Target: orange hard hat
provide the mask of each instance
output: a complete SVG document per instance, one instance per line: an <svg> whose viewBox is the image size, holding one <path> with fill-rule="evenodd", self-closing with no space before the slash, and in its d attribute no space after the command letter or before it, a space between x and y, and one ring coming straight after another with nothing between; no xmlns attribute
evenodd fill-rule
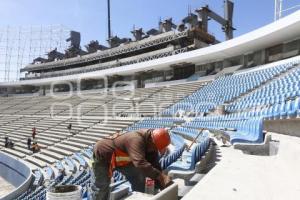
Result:
<svg viewBox="0 0 300 200"><path fill-rule="evenodd" d="M166 148L171 142L170 136L168 132L169 131L163 128L159 128L161 129L154 129L151 135L152 135L152 138L153 142L160 153L163 154L165 152Z"/></svg>

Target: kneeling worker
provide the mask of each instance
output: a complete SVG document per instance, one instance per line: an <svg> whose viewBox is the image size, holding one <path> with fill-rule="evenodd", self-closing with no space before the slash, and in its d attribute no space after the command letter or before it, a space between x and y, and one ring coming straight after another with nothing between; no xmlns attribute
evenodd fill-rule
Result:
<svg viewBox="0 0 300 200"><path fill-rule="evenodd" d="M154 180L159 186L162 189L169 185L171 181L170 177L162 173L162 171L159 162L159 151L162 155L164 153L170 143L170 137L168 131L165 129L142 129L140 130L123 134L116 134L109 138L104 138L97 142L94 148L94 156L93 154L94 161L92 166L95 176L95 184L99 191L96 195L96 200L108 200L110 191L109 187L111 180L113 170L117 170L123 174L131 184L134 191L145 192L145 178L148 177Z"/></svg>

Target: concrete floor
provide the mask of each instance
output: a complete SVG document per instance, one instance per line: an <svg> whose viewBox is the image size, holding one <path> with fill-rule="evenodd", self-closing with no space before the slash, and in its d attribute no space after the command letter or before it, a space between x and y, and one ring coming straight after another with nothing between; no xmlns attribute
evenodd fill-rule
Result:
<svg viewBox="0 0 300 200"><path fill-rule="evenodd" d="M16 188L1 177L0 178L0 199L5 196L11 192Z"/></svg>
<svg viewBox="0 0 300 200"><path fill-rule="evenodd" d="M233 147L220 147L220 151L221 155L220 160L216 166L182 199L185 200L195 200L193 199L209 200L290 200L300 199L300 138L272 133L272 139L280 141L278 154L274 156L257 156L244 154L242 151L233 149Z"/></svg>

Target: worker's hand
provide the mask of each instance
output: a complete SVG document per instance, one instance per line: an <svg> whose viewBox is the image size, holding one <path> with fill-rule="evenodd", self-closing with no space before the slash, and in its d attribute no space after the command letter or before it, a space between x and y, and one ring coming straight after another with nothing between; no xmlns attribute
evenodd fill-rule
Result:
<svg viewBox="0 0 300 200"><path fill-rule="evenodd" d="M160 181L161 189L163 189L167 187L172 184L172 181L170 177L169 176L162 173L161 173L158 178L159 183Z"/></svg>

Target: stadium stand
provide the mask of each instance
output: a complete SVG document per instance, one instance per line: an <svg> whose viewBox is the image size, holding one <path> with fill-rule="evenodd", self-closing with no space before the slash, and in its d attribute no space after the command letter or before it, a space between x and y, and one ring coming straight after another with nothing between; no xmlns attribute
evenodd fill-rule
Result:
<svg viewBox="0 0 300 200"><path fill-rule="evenodd" d="M248 65L243 67L233 65L231 70L212 71L206 75L217 74L209 79L201 79L198 74L188 74L183 82L166 82L162 84L151 83L152 79L141 88L119 87L81 91L57 92L39 96L35 95L21 95L0 97L0 151L10 155L14 159L21 159L33 172L35 179L27 191L20 195L17 199L46 199L46 193L53 186L73 184L82 186L83 198L88 199L92 194L91 187L94 180L89 165L93 152L93 146L99 138L110 136L117 132L126 132L146 128L166 128L170 130L171 136L171 144L167 153L160 158L161 167L175 179L180 178L185 182L179 185L180 192L179 197L184 196L210 169L214 161L211 157L215 150L216 137L220 136L224 145L231 145L235 148L242 144L246 148L266 145L267 137L264 127L266 121L297 119L300 115L299 94L300 59L298 50L297 55L282 57L277 61L269 60L254 67ZM148 42L159 38L154 36L143 41L84 56L47 63L30 65L26 67L25 71L58 68L65 65L70 66L84 63L88 66L86 70L99 70L101 64L94 66L91 61L107 58L114 59L116 55L120 55L148 47ZM112 186L112 196L117 199L132 193L130 185L122 174L116 171L113 176L115 182ZM36 140L41 149L37 152L30 151L27 145L27 138L31 136L33 126L37 129ZM43 76L60 76L66 73L77 73L77 70L82 70L82 65L71 69L66 69L50 72ZM178 37L185 37L185 33L169 32L162 35L172 40ZM10 139L14 145L9 148L5 147L6 138ZM124 63L136 62L131 58L122 58ZM136 55L136 58L145 63L143 55ZM165 53L175 49L168 47ZM179 54L186 57L193 54ZM179 57L173 57L177 63ZM131 70L128 74L135 73Z"/></svg>
<svg viewBox="0 0 300 200"><path fill-rule="evenodd" d="M0 129L2 141L5 135L11 138L15 144L14 148L2 148L1 150L12 155L23 159L40 169L42 173L35 172L37 177L42 177L47 185L35 183L36 188L19 198L29 199L33 197L45 199L46 191L50 186L69 183L81 185L86 191L90 181L90 172L86 173L87 164L91 155L90 148L99 138L111 135L117 131L129 131L144 128L157 128L168 127L172 132L172 143L171 152L160 160L162 168L174 174L186 173L187 170L196 173L196 165L206 153L210 145L209 132L201 133L202 127L212 131L217 130L228 136L231 143L260 143L264 142L263 125L263 117L270 119L293 117L297 116L299 102L296 98L297 93L294 87L297 87L298 63L298 57L278 62L244 72L237 72L232 75L224 75L209 83L200 81L177 85L139 89L131 91L123 90L108 92L105 98L99 101L89 97L88 92L84 99L75 95L59 94L59 98L63 99L62 103L69 104L74 108L80 108L81 113L78 117L68 116L69 112L67 107L51 107L56 98L31 96L21 97L1 97L1 109L6 111L1 115L2 120ZM27 149L26 138L30 137L32 126L37 128L37 140L42 149L38 154ZM227 115L214 116L213 112L216 107L225 103L230 103L226 107ZM68 176L56 184L57 174L60 168L66 169ZM253 109L267 105L271 107L255 113L249 111L249 107ZM55 119L48 116L52 108ZM279 103L283 104L287 99L287 105L278 107ZM185 112L180 116L176 117L180 110ZM104 120L105 112L111 117ZM68 131L67 126L72 123L72 129ZM205 112L210 113L209 116L201 116ZM148 116L139 121L141 115ZM186 148L193 142L191 149ZM101 91L95 94L103 95ZM211 102L211 106L204 105ZM197 137L196 142L192 140Z"/></svg>
<svg viewBox="0 0 300 200"><path fill-rule="evenodd" d="M2 114L1 128L1 138L7 136L11 138L15 144L14 148L2 148L1 150L12 155L23 159L41 169L41 173L36 173L38 177L43 176L44 182L48 182L48 186L42 184L20 198L29 199L33 197L45 198L46 191L53 183L58 184L76 183L87 189L90 173L85 174L88 161L91 155L89 148L100 138L111 135L117 131L129 131L144 128L157 128L168 127L172 132L172 143L171 152L160 160L162 168L167 170L174 174L186 173L187 170L196 173L196 163L200 161L207 151L210 143L209 132L201 133L202 128L221 131L230 138L231 144L245 142L260 143L264 141L263 128L263 117L274 118L280 118L295 117L300 103L294 98L297 94L291 85L297 85L298 65L298 57L279 63L274 63L244 72L221 76L210 83L200 81L177 85L139 89L132 91L122 90L118 91L107 93L105 98L99 101L89 97L88 92L85 99L73 95L68 99L63 93L58 96L63 99L63 103L69 104L82 111L78 119L74 116L68 117L68 107L59 107L51 108L54 98L29 96L23 97L2 97L1 109L7 111ZM37 140L42 149L38 154L27 149L26 138L30 137L32 126L37 128ZM213 112L216 107L225 103L230 103L226 107L227 115L214 116ZM264 106L269 105L272 101L276 110L271 107L256 113L248 112L249 107ZM62 168L66 169L68 175L61 182L55 183L58 171ZM189 150L188 147L200 132L200 135ZM277 103L284 103L288 99L286 107L279 107ZM50 109L54 110L53 114L56 118L49 117ZM183 110L184 114L176 118L179 110ZM104 120L105 112L109 113L110 118ZM210 113L209 117L201 116L205 112ZM147 117L139 121L141 115L154 117ZM72 129L68 131L67 126L72 123ZM263 100L267 93L268 101ZM205 106L209 102L213 106ZM118 104L118 109L113 107ZM158 107L148 107L154 105Z"/></svg>
<svg viewBox="0 0 300 200"><path fill-rule="evenodd" d="M13 139L15 144L14 148L2 148L1 150L12 155L23 159L36 169L42 169L35 172L36 176L41 178L36 178L36 188L18 198L30 199L34 197L44 199L47 187L42 184L38 187L39 180L43 179L45 183L51 184L56 178L58 171L63 168L70 174L75 177L80 176L78 170L81 166L85 169L91 155L89 147L95 143L98 139L126 129L131 130L138 128L153 128L158 126L162 127L178 125L184 122L184 119L164 118L152 120L152 118L144 118L141 122L135 123L139 118L141 114L148 116L156 115L162 110L168 106L207 84L206 82L194 82L183 84L163 87L144 89L138 89L133 92L133 98L138 98L139 103L133 104L130 100L121 106L116 115L104 120L103 109L99 108L101 105L98 101L95 107L93 104L95 99L87 98L83 100L72 96L64 101L76 107L82 105L91 105L84 109L78 121L74 115L72 118L66 117L67 113L66 108L54 108L54 114L58 117L54 118L48 116L54 99L42 97L8 97L16 100L12 106L10 101L3 101L2 107L9 111L1 116L7 120L2 122L1 131L1 138L8 136ZM161 160L162 166L165 169L178 159L181 155L185 148L185 143L178 138L182 137L174 134L172 137L177 138L177 143L172 153ZM31 132L32 127L36 127L37 133L36 137L42 151L35 153L27 149L26 139L31 136ZM111 112L114 106L123 100L108 93L104 103ZM76 177L73 181L63 182L64 184L71 183L79 183L83 186L86 181ZM129 94L131 91L118 91L117 94ZM66 128L70 122L73 125L70 131ZM128 115L132 117L119 117L120 113ZM153 106L153 104L157 106L157 111L147 105ZM6 96L0 99L6 100ZM14 113L10 117L8 113Z"/></svg>

